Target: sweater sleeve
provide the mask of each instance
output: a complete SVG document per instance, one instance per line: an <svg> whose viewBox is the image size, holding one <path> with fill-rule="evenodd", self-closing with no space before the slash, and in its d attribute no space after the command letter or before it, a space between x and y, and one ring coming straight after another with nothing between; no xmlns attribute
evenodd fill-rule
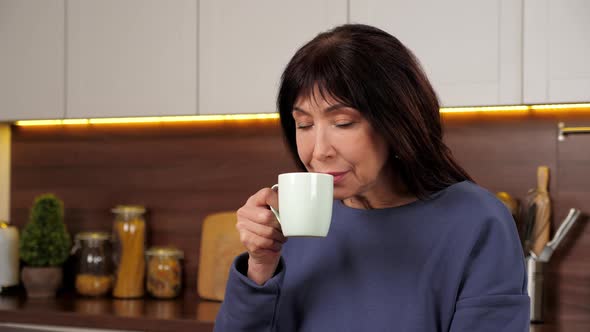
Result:
<svg viewBox="0 0 590 332"><path fill-rule="evenodd" d="M472 331L485 332L489 331L522 332L529 331L530 304L527 292L525 264L521 247L513 220L507 214L500 213L495 217L489 217L475 231L476 235L466 262L450 331L455 332Z"/></svg>
<svg viewBox="0 0 590 332"><path fill-rule="evenodd" d="M263 285L258 285L246 276L248 267L248 254L244 253L236 258L231 267L226 288L225 298L217 315L214 330L216 332L238 332L242 331L263 332L270 332L274 330L274 325L275 313L280 293L280 288L284 275L284 262L282 258L277 269L277 273Z"/></svg>

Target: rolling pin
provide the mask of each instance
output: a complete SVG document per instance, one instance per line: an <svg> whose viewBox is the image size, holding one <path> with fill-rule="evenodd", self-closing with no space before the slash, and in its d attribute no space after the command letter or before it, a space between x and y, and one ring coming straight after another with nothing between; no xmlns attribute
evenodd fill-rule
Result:
<svg viewBox="0 0 590 332"><path fill-rule="evenodd" d="M533 241L532 251L539 256L543 249L549 240L550 236L550 221L551 211L550 200L548 191L549 169L547 166L539 166L537 170L537 187L534 199L534 202L536 206L535 219L533 233Z"/></svg>

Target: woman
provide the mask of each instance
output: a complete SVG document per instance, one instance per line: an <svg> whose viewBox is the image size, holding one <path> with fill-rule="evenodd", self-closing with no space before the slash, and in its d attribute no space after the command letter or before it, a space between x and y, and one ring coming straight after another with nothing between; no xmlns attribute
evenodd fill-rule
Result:
<svg viewBox="0 0 590 332"><path fill-rule="evenodd" d="M238 257L231 268L225 299L216 321L216 331L516 331L529 331L529 299L527 295L524 259L512 216L492 194L474 184L469 176L454 160L443 140L437 97L416 59L396 38L376 28L363 25L344 25L317 36L294 55L283 74L278 100L281 123L287 143L300 168L310 172L331 173L334 177L334 203L332 224L327 238L285 238L269 206L277 207L277 193L267 187L254 194L238 212L237 230L248 252Z"/></svg>

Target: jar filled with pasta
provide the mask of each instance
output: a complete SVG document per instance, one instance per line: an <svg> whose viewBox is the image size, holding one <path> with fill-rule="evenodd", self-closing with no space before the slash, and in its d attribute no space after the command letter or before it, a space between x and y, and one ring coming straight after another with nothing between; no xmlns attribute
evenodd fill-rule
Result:
<svg viewBox="0 0 590 332"><path fill-rule="evenodd" d="M182 268L181 261L183 258L183 252L175 248L169 247L153 247L146 252L147 266L147 289L149 294L154 297L164 299L174 298L179 295L182 287Z"/></svg>
<svg viewBox="0 0 590 332"><path fill-rule="evenodd" d="M102 232L83 232L76 234L75 239L74 253L77 263L75 282L75 288L79 294L87 296L99 296L107 294L112 288L113 283L112 266L112 257L111 238L110 234Z"/></svg>
<svg viewBox="0 0 590 332"><path fill-rule="evenodd" d="M144 287L145 265L144 253L146 240L146 224L143 215L145 212L145 208L141 206L120 205L111 210L115 214L115 218L113 230L113 238L115 251L114 258L116 269L113 296L117 298L137 298L144 296Z"/></svg>

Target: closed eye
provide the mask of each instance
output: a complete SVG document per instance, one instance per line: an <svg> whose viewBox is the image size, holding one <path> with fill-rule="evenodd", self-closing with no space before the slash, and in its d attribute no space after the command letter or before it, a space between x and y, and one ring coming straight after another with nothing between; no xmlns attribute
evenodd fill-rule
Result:
<svg viewBox="0 0 590 332"><path fill-rule="evenodd" d="M311 128L314 125L310 124L297 124L296 127L298 129L304 130L305 129Z"/></svg>
<svg viewBox="0 0 590 332"><path fill-rule="evenodd" d="M346 122L342 123L339 123L335 124L336 127L341 128L351 127L354 123L355 122Z"/></svg>

